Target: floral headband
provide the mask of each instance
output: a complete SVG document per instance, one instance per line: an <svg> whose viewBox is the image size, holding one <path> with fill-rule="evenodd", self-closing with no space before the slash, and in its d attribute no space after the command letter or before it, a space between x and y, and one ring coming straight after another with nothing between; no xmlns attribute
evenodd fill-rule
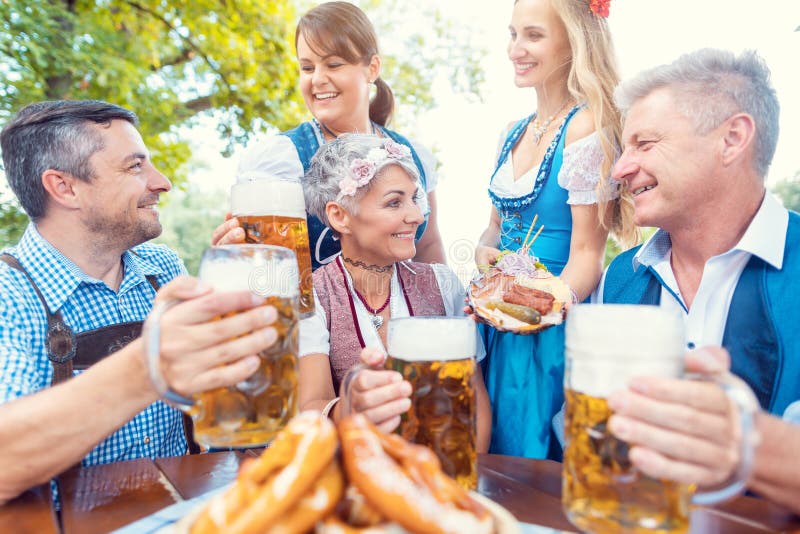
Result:
<svg viewBox="0 0 800 534"><path fill-rule="evenodd" d="M340 200L345 196L354 196L358 188L368 184L374 177L379 167L388 160L400 160L411 156L411 150L406 146L396 142L389 138L383 138L383 148L374 147L367 154L365 158L356 158L351 161L349 168L349 175L343 179L338 183L340 191L335 200Z"/></svg>
<svg viewBox="0 0 800 534"><path fill-rule="evenodd" d="M606 18L609 16L609 8L611 0L589 0L589 8L591 12L595 15L599 17Z"/></svg>

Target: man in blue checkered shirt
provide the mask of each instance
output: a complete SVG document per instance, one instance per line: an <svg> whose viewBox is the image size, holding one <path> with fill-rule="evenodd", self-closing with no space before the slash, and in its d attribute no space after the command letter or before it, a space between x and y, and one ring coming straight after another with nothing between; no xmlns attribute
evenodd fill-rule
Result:
<svg viewBox="0 0 800 534"><path fill-rule="evenodd" d="M47 358L58 351L58 335L71 331L78 336L70 341L80 352L118 326L137 324L147 316L155 300L182 300L162 315L160 372L165 383L182 396L235 383L249 377L258 367L257 353L275 341L275 310L247 292L216 293L186 275L182 261L166 247L146 243L161 233L157 205L160 194L171 190L170 181L155 169L138 130L134 113L114 105L97 101L59 101L32 104L13 116L0 133L3 161L8 182L31 221L19 244L7 250L0 272L0 505L33 485L44 483L75 463L90 465L137 458L185 454L187 446L179 412L162 402L148 372L142 339L115 339L117 350L82 372L67 372L63 382L50 387L55 369L64 369ZM213 317L239 310L248 310L211 325ZM56 314L67 328L53 326Z"/></svg>

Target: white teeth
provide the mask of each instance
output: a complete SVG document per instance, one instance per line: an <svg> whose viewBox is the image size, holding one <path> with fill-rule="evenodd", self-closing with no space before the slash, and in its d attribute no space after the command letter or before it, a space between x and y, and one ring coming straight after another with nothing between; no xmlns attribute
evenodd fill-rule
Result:
<svg viewBox="0 0 800 534"><path fill-rule="evenodd" d="M393 234L394 237L401 238L409 238L413 237L414 234L410 233L407 233L403 234Z"/></svg>
<svg viewBox="0 0 800 534"><path fill-rule="evenodd" d="M648 191L654 188L656 186L654 185L649 185L644 187L638 188L633 191L634 196L638 195L643 192Z"/></svg>
<svg viewBox="0 0 800 534"><path fill-rule="evenodd" d="M320 93L315 95L315 98L319 100L328 99L336 97L339 93L334 93L330 92L332 93Z"/></svg>
<svg viewBox="0 0 800 534"><path fill-rule="evenodd" d="M519 70L526 70L531 68L535 65L531 63L532 64L517 64L516 67Z"/></svg>

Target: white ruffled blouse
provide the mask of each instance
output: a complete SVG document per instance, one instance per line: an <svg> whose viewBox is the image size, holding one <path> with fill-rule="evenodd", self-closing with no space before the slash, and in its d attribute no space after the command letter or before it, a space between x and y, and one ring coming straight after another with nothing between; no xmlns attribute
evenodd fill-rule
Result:
<svg viewBox="0 0 800 534"><path fill-rule="evenodd" d="M304 175L303 166L295 146L287 135L272 135L259 139L250 145L243 153L239 163L236 180L241 182L245 181L256 180L262 175L291 180L300 180ZM438 180L436 158L427 148L411 139L408 139L422 163L426 178L426 192L429 193L435 190ZM326 142L324 138L316 125L312 122L313 128L320 146Z"/></svg>
<svg viewBox="0 0 800 534"><path fill-rule="evenodd" d="M609 178L605 188L601 191L596 190L604 157L598 136L595 132L564 147L562 165L558 175L558 185L568 191L568 205L586 205L616 199L619 195L619 183ZM515 180L513 165L513 152L497 171L491 184L491 191L501 197L514 198L526 195L532 191L540 166L531 169ZM501 145L508 133L501 135Z"/></svg>

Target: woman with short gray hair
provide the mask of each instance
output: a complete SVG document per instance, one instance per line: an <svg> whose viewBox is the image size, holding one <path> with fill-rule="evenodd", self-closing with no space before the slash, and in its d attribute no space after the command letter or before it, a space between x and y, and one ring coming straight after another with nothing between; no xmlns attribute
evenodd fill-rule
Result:
<svg viewBox="0 0 800 534"><path fill-rule="evenodd" d="M316 309L315 314L300 323L300 409L322 409L335 419L339 418L341 408L336 393L345 374L361 360L378 368L383 362L389 318L414 316L463 316L464 288L454 272L446 265L411 262L416 253L414 235L423 218L420 203L426 200L409 148L386 138L348 133L326 144L314 156L304 183L307 210L327 224L341 242L341 253L332 262L317 269L313 275ZM394 371L373 369L358 373L350 385L350 405L344 410L362 412L383 430L391 431L400 423L400 417L410 406L411 385ZM476 379L478 410L478 452L488 450L491 414L482 376ZM484 355L482 343L478 340L478 358Z"/></svg>

